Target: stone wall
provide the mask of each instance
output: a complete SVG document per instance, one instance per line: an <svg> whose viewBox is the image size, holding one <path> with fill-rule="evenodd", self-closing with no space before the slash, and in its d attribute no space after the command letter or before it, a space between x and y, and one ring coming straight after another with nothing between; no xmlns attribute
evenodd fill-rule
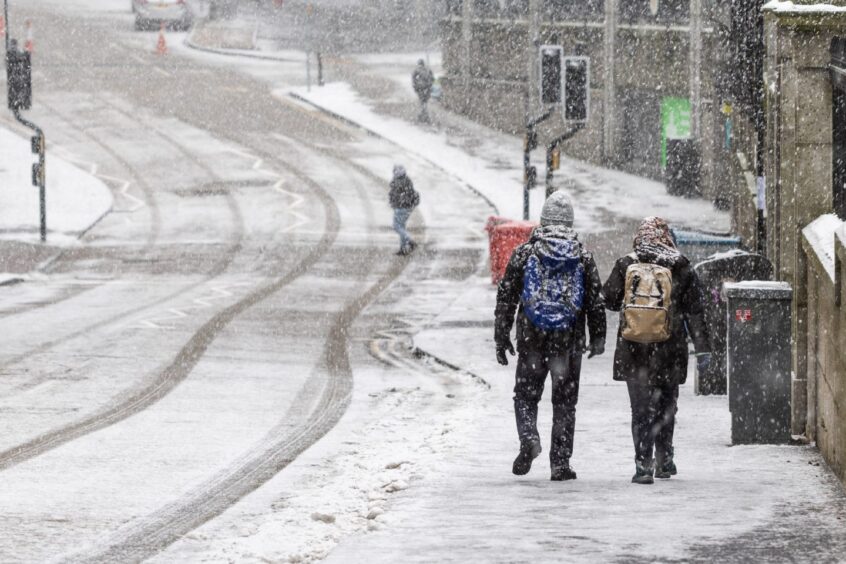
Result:
<svg viewBox="0 0 846 564"><path fill-rule="evenodd" d="M803 403L794 404L795 411L804 411L804 418L800 418L802 430L808 439L815 441L821 452L841 481L846 485L846 354L846 308L843 303L846 275L846 226L830 217L823 217L805 231L803 238L803 251L807 259L805 275L808 296L806 308L808 358L806 376L806 392ZM825 225L841 224L835 231ZM833 252L826 252L826 248L833 248Z"/></svg>
<svg viewBox="0 0 846 564"><path fill-rule="evenodd" d="M805 428L803 406L807 405L807 378L809 362L813 362L808 353L808 307L810 298L807 273L807 255L802 248L802 229L819 216L832 211L832 88L829 73L829 46L833 36L846 33L846 12L791 12L765 9L765 34L766 142L765 161L767 224L767 255L774 265L777 279L789 282L794 288L793 317L794 431L801 432Z"/></svg>

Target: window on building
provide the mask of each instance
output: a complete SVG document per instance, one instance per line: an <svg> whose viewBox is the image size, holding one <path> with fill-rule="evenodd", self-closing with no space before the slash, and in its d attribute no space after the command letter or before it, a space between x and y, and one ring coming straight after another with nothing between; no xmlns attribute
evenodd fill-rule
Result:
<svg viewBox="0 0 846 564"><path fill-rule="evenodd" d="M834 211L841 219L846 220L846 38L835 38L832 42L831 50L832 54L831 68L833 103L833 180L833 199Z"/></svg>
<svg viewBox="0 0 846 564"><path fill-rule="evenodd" d="M547 20L564 21L600 20L604 18L604 0L543 0L542 5L542 10L543 18Z"/></svg>
<svg viewBox="0 0 846 564"><path fill-rule="evenodd" d="M641 23L680 24L687 24L689 20L689 10L690 0L619 0L619 18L622 23L632 24Z"/></svg>

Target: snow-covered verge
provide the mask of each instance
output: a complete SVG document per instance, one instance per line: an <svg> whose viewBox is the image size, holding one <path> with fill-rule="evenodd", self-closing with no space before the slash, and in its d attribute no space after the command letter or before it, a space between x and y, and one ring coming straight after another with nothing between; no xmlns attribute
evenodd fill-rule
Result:
<svg viewBox="0 0 846 564"><path fill-rule="evenodd" d="M71 244L82 234L89 229L111 209L113 202L111 191L96 175L96 166L78 163L91 169L86 171L70 163L48 144L47 157L47 235L49 245ZM31 153L30 140L0 126L0 185L4 188L0 192L0 239L33 242L39 241L40 214L39 190L32 185L32 165L37 157ZM62 155L70 160L73 156Z"/></svg>
<svg viewBox="0 0 846 564"><path fill-rule="evenodd" d="M522 217L522 170L519 164L522 157L521 140L471 123L461 124L465 130L485 130L472 132L483 146L472 155L457 145L447 132L424 128L397 118L378 113L366 99L358 94L349 84L337 82L309 90L301 88L279 91L280 95L288 94L353 123L394 143L404 150L418 155L458 178L493 202L503 215L514 218ZM614 228L608 221L609 213L635 220L648 215L660 215L680 226L721 232L729 230L729 214L714 211L710 203L703 200L685 199L668 195L664 186L660 183L619 171L606 169L570 159L563 159L562 168L556 173L563 181L562 189L571 194L579 209L576 227L581 230L596 232ZM532 194L531 214L533 218L539 217L544 192L541 187Z"/></svg>

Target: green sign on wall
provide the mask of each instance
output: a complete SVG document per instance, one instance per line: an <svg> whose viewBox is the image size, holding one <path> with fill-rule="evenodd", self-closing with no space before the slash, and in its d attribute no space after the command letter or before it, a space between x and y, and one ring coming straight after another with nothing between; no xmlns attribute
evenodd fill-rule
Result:
<svg viewBox="0 0 846 564"><path fill-rule="evenodd" d="M691 139L691 107L690 100L686 98L670 97L662 99L661 112L662 133L661 144L661 164L665 169L667 162L667 140Z"/></svg>

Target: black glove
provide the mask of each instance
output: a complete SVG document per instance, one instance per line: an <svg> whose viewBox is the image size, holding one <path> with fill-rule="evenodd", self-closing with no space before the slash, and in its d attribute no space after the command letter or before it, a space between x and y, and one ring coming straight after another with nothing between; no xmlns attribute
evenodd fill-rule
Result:
<svg viewBox="0 0 846 564"><path fill-rule="evenodd" d="M497 343L496 350L496 354L497 360L500 365L507 366L508 364L508 360L506 352L509 352L513 357L516 353L514 347L509 337L505 337L502 341Z"/></svg>
<svg viewBox="0 0 846 564"><path fill-rule="evenodd" d="M590 344L588 351L588 359L595 357L593 356L598 356L604 354L605 350L605 339L594 339Z"/></svg>
<svg viewBox="0 0 846 564"><path fill-rule="evenodd" d="M697 369L699 374L703 374L707 372L710 366L711 362L711 353L701 353L696 355L697 365Z"/></svg>

